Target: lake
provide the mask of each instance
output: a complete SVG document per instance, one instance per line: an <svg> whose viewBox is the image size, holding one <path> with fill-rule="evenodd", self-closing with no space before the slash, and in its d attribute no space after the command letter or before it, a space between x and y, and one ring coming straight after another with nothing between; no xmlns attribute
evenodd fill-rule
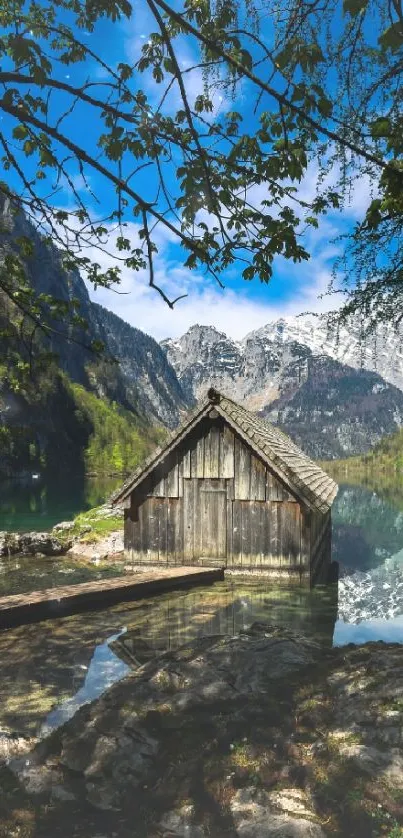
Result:
<svg viewBox="0 0 403 838"><path fill-rule="evenodd" d="M0 530L18 531L22 532L47 530L63 520L71 520L79 513L102 504L122 482L122 477L107 478L103 477L88 478L84 480L66 476L54 481L47 480L39 475L38 478L30 477L18 480L9 480L0 482Z"/></svg>
<svg viewBox="0 0 403 838"><path fill-rule="evenodd" d="M340 564L339 583L311 591L275 585L267 580L229 578L210 587L178 591L134 603L126 603L99 611L0 632L0 729L42 736L72 716L80 706L98 697L115 681L159 652L175 648L204 634L235 634L257 621L281 625L313 637L326 646L377 640L403 642L403 496L400 482L383 479L376 486L364 478L347 481L344 476L333 509L333 556ZM92 481L79 491L73 486L63 488L26 485L14 486L8 497L3 485L1 508L18 529L42 529L104 500L119 481L104 483ZM119 572L109 564L102 568L80 565L63 557L50 560L21 559L5 560L0 565L0 586L4 592L29 586L31 579L34 587L80 581L95 572L101 575Z"/></svg>

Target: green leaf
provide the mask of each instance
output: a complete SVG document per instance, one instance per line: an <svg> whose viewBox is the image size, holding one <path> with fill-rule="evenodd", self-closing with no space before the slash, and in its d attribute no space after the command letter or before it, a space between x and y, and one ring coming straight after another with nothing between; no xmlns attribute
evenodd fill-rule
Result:
<svg viewBox="0 0 403 838"><path fill-rule="evenodd" d="M390 120L385 117L380 117L370 124L371 135L374 139L376 138L387 137L391 134L392 130L392 126Z"/></svg>
<svg viewBox="0 0 403 838"><path fill-rule="evenodd" d="M353 17L355 17L366 9L368 4L368 0L343 0L343 11L345 14L349 14Z"/></svg>
<svg viewBox="0 0 403 838"><path fill-rule="evenodd" d="M403 25L399 22L395 22L379 37L378 41L381 46L386 49L389 49L393 52L395 52L401 48L403 44Z"/></svg>
<svg viewBox="0 0 403 838"><path fill-rule="evenodd" d="M21 140L26 138L28 134L28 130L26 126L22 124L18 124L20 125L15 126L13 130L13 136L15 139L19 139Z"/></svg>

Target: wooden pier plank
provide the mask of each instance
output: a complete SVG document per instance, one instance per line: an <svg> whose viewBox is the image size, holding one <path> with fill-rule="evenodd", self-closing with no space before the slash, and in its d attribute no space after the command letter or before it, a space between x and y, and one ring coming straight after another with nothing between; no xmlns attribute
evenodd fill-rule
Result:
<svg viewBox="0 0 403 838"><path fill-rule="evenodd" d="M0 629L46 619L53 619L91 609L97 609L128 600L134 600L164 592L183 585L207 584L224 579L224 568L191 567L161 568L160 567L143 572L67 586L58 587L0 598Z"/></svg>

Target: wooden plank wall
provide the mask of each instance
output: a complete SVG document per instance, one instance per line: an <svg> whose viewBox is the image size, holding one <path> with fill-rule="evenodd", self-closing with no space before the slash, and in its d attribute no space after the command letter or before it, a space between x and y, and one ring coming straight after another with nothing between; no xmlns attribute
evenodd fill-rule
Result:
<svg viewBox="0 0 403 838"><path fill-rule="evenodd" d="M222 420L206 420L197 427L197 433L186 439L185 443L170 455L155 471L150 479L148 494L157 497L183 497L183 479L234 479L234 498L240 500L266 500L295 502L295 499L285 487L242 440L234 434Z"/></svg>
<svg viewBox="0 0 403 838"><path fill-rule="evenodd" d="M298 503L285 501L268 501L264 502L256 501L244 501L234 500L232 507L233 511L232 544L231 554L228 558L228 566L239 567L256 567L261 568L269 566L273 568L294 567L300 564L301 546L301 510Z"/></svg>
<svg viewBox="0 0 403 838"><path fill-rule="evenodd" d="M221 419L207 419L162 463L132 496L132 508L125 511L125 546L135 561L147 563L193 563L197 558L198 544L203 545L198 523L200 517L197 513L202 487L210 491L221 488L226 492L226 518L227 565L235 567L291 567L308 573L313 554L322 537L327 524L325 516L305 511L277 477ZM188 526L193 514L196 524L193 529Z"/></svg>
<svg viewBox="0 0 403 838"><path fill-rule="evenodd" d="M125 510L125 549L129 551L132 559L139 563L156 563L183 564L183 522L181 499L148 497L135 509Z"/></svg>
<svg viewBox="0 0 403 838"><path fill-rule="evenodd" d="M313 516L312 529L312 547L310 559L310 573L312 582L322 574L323 566L327 565L329 568L331 561L331 514L330 511L324 515L317 513Z"/></svg>

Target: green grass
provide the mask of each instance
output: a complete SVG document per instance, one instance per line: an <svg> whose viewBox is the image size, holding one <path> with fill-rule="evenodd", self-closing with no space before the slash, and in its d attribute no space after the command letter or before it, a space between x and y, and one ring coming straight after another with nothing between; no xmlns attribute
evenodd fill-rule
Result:
<svg viewBox="0 0 403 838"><path fill-rule="evenodd" d="M123 529L123 517L117 514L106 518L102 516L103 507L101 506L83 512L76 516L70 529L56 532L57 537L62 541L67 540L73 537L79 536L81 541L88 543L94 543L101 540L112 533Z"/></svg>

